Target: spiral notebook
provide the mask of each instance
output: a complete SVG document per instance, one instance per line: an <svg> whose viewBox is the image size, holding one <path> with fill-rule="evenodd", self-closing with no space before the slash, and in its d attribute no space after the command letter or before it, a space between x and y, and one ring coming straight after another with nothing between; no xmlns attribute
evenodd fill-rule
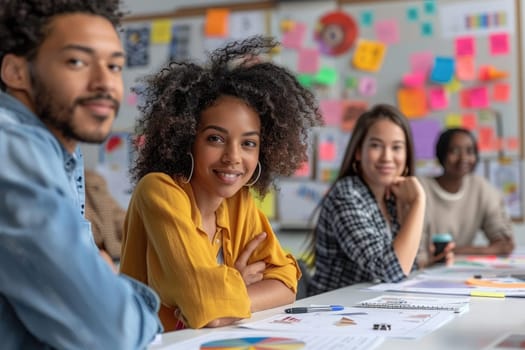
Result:
<svg viewBox="0 0 525 350"><path fill-rule="evenodd" d="M395 295L384 295L359 302L355 307L376 308L401 309L441 310L446 310L453 311L457 313L462 313L468 311L470 301L468 297L457 298L431 297L424 296L424 297L409 295L403 295L399 296Z"/></svg>

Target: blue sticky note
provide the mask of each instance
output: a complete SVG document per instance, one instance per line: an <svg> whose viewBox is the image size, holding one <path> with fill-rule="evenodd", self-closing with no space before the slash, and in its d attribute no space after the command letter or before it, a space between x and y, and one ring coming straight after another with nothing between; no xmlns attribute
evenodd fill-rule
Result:
<svg viewBox="0 0 525 350"><path fill-rule="evenodd" d="M438 83L445 84L451 81L453 77L455 68L455 59L448 57L435 57L434 64L430 77L431 81Z"/></svg>
<svg viewBox="0 0 525 350"><path fill-rule="evenodd" d="M419 16L418 11L419 10L415 7L409 7L406 12L407 20L410 21L417 21Z"/></svg>
<svg viewBox="0 0 525 350"><path fill-rule="evenodd" d="M435 13L436 9L436 5L434 0L425 0L424 5L424 12L427 14L431 15Z"/></svg>
<svg viewBox="0 0 525 350"><path fill-rule="evenodd" d="M360 17L361 25L365 27L369 27L372 25L373 21L373 12L371 11L363 11L362 13L361 11Z"/></svg>
<svg viewBox="0 0 525 350"><path fill-rule="evenodd" d="M426 37L434 35L433 34L433 27L432 23L428 22L424 22L422 23L421 24L421 35Z"/></svg>

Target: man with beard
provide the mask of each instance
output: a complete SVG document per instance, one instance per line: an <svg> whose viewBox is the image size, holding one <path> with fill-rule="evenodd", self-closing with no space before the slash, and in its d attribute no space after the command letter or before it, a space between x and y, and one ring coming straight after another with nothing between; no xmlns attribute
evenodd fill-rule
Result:
<svg viewBox="0 0 525 350"><path fill-rule="evenodd" d="M0 156L2 163L0 175L0 337L3 349L55 348L62 349L124 349L145 348L161 328L157 316L159 299L151 290L136 281L116 274L114 266L99 253L94 243L89 223L84 217L84 186L82 158L78 146L79 142L100 143L106 138L117 113L123 90L121 71L124 61L124 54L116 29L121 17L118 0L0 0Z"/></svg>

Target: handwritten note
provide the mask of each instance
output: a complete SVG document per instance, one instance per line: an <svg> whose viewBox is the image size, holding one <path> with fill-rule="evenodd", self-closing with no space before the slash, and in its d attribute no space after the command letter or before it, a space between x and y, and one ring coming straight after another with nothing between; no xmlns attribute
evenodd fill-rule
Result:
<svg viewBox="0 0 525 350"><path fill-rule="evenodd" d="M354 54L352 62L355 68L361 70L373 72L377 72L381 68L386 50L386 46L382 42L360 39L357 44L357 47Z"/></svg>

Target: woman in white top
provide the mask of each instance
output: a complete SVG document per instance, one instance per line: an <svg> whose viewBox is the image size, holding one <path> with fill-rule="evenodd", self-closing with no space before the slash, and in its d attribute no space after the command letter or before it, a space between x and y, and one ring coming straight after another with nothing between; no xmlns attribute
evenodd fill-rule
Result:
<svg viewBox="0 0 525 350"><path fill-rule="evenodd" d="M460 128L453 128L445 131L441 134L436 145L436 156L443 169L443 174L435 178L427 177L419 179L427 195L427 202L424 229L418 259L419 266L429 266L444 257L450 264L454 254L505 255L510 254L514 248L514 242L511 221L506 211L501 194L485 179L472 173L479 160L477 144L475 138L468 130ZM453 242L448 244L443 253L434 257L431 236L438 233L450 233L453 237ZM482 231L488 240L488 246L474 246L473 242L478 231Z"/></svg>

